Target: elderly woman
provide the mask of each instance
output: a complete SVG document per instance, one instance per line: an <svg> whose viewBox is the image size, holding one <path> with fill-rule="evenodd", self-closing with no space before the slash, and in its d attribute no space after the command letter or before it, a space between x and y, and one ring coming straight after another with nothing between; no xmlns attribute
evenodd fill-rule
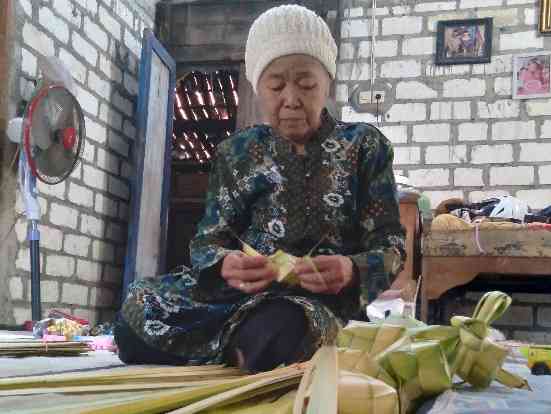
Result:
<svg viewBox="0 0 551 414"><path fill-rule="evenodd" d="M246 73L259 99L267 124L240 131L219 145L210 178L205 213L191 246L193 269L188 272L139 281L132 286L122 308L115 332L121 359L128 363L172 363L179 364L230 363L252 372L272 369L279 365L308 359L320 345L333 342L340 326L351 318L358 317L361 306L386 290L402 266L404 258L404 233L399 221L399 210L392 167L393 153L391 145L378 129L368 124L349 124L335 121L325 109L336 67L337 48L325 21L304 7L287 5L270 9L259 17L251 27L246 47ZM300 284L291 286L276 281L276 272L267 257L279 249L298 257L311 253L314 266L308 260L299 260L294 269ZM263 255L254 257L243 254L241 240L254 248Z"/></svg>

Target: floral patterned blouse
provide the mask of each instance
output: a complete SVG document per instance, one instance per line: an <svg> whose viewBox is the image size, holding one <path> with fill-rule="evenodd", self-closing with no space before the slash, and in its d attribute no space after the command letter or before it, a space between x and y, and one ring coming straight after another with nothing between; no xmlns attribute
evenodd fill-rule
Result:
<svg viewBox="0 0 551 414"><path fill-rule="evenodd" d="M286 299L303 306L310 324L310 331L304 341L304 353L307 357L318 345L334 340L339 324L357 316L361 308L389 286L402 267L405 258L404 231L399 220L399 208L392 166L393 152L391 144L377 128L369 124L337 122L324 111L321 129L305 146L304 154L298 154L291 142L280 136L268 125L256 126L239 132L218 145L216 157L210 177L205 213L191 246L193 270L182 275L171 275L154 283L150 281L138 282L132 287L121 314L134 327L148 342L171 352L189 356L191 362L220 362L224 346L240 321L261 302L276 298ZM242 249L238 237L261 253L269 256L279 249L301 257L318 245L311 256L335 254L349 256L354 263L359 283L335 295L314 294L299 287L289 287L275 282L263 293L248 295L227 285L219 273L223 259L230 251ZM198 311L203 306L209 329L202 329ZM195 312L193 336L184 313ZM175 303L175 292L179 298L187 288L185 303Z"/></svg>

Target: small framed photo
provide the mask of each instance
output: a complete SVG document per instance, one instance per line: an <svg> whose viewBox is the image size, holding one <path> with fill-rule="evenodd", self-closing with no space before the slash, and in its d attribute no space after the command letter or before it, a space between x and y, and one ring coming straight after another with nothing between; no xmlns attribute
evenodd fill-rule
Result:
<svg viewBox="0 0 551 414"><path fill-rule="evenodd" d="M542 98L551 97L550 73L551 71L551 52L535 52L523 54L513 56L513 83L512 90L514 99L521 99Z"/></svg>
<svg viewBox="0 0 551 414"><path fill-rule="evenodd" d="M437 38L435 64L442 65L489 63L491 60L492 40L493 18L483 18L481 19L471 19L442 21L438 22L437 29Z"/></svg>

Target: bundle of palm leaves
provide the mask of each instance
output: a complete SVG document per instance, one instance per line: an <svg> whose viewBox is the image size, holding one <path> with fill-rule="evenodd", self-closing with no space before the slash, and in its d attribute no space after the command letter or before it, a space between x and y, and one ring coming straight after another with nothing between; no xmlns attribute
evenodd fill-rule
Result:
<svg viewBox="0 0 551 414"><path fill-rule="evenodd" d="M47 342L39 340L30 340L4 341L0 341L0 357L12 357L35 356L69 356L78 355L90 351L89 347L86 343L73 341Z"/></svg>
<svg viewBox="0 0 551 414"><path fill-rule="evenodd" d="M196 413L225 414L275 413L280 414L402 414L414 411L420 402L453 387L454 375L477 388L487 387L494 379L510 387L528 388L525 380L507 372L501 368L506 351L487 337L488 325L504 313L512 300L502 292L490 292L481 299L472 318L456 317L452 320L452 326L428 326L413 319L394 319L376 323L352 322L341 331L336 346L321 347L309 362L254 375L245 375L237 369L220 366L174 367L156 368L151 367L125 368L105 372L61 374L0 380L0 397L47 394L70 395L98 395L97 400L83 404L61 398L54 408L43 407L16 411L20 414L50 414L64 412L94 414L171 413L188 414Z"/></svg>

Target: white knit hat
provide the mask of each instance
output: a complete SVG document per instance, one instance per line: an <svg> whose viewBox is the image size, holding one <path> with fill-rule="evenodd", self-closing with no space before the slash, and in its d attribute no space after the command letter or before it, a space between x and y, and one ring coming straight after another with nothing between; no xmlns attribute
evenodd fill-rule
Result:
<svg viewBox="0 0 551 414"><path fill-rule="evenodd" d="M285 5L269 9L256 19L250 29L247 41L245 55L246 75L256 94L258 80L266 67L275 59L284 56L294 54L302 54L311 56L320 61L329 73L331 78L335 78L336 68L337 46L328 26L323 19L307 8L296 5Z"/></svg>

